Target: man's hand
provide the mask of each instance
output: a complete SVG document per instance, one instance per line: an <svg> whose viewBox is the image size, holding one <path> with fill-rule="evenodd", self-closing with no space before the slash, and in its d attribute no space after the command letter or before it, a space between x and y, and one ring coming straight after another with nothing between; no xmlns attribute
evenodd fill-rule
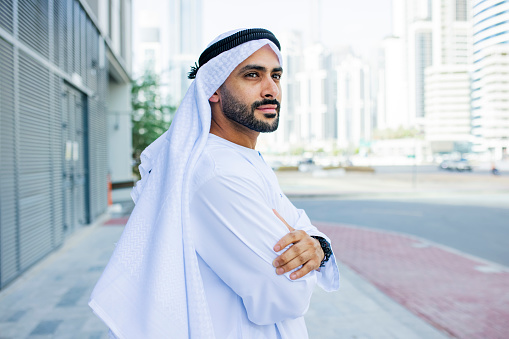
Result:
<svg viewBox="0 0 509 339"><path fill-rule="evenodd" d="M302 265L300 269L294 272L290 276L291 280L295 280L304 276L313 270L318 269L322 260L324 257L324 253L320 245L319 241L311 237L305 232L301 230L296 230L289 225L279 214L276 210L272 210L275 214L286 226L291 231L278 241L274 247L274 251L278 252L282 249L286 248L289 244L294 244L274 260L273 265L276 269L276 273L280 275L290 271Z"/></svg>

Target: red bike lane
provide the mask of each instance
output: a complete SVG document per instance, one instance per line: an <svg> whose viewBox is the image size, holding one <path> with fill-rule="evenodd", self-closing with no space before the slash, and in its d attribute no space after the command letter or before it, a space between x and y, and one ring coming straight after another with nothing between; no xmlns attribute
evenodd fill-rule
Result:
<svg viewBox="0 0 509 339"><path fill-rule="evenodd" d="M334 251L339 263L347 265L373 284L379 289L412 312L453 337L460 338L475 338L500 339L509 337L509 269L413 236L348 225L319 222L314 222L316 226L331 238Z"/></svg>

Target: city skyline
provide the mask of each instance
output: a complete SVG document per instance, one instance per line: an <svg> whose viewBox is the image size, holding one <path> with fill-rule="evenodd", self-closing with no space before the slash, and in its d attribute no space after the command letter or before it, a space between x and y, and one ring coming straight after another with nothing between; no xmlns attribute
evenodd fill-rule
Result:
<svg viewBox="0 0 509 339"><path fill-rule="evenodd" d="M173 49L178 53L162 53L157 68L169 86L181 88L180 95L173 90L173 100L177 105L189 82L183 78L187 64L191 65L206 44L218 34L239 27L264 27L272 30L281 41L286 72L282 84L284 93L279 130L272 135L262 135L259 145L261 150L279 153L301 148L331 152L340 149L349 153L364 148L364 153L382 148L387 152L404 157L421 154L420 161L442 153L469 153L474 143L483 144L480 132L473 136L472 129L486 131L479 122L490 125L490 114L475 115L476 125L472 125L470 101L471 72L473 52L472 29L472 8L480 5L471 0L389 0L356 4L330 0L296 1L281 0L272 2L260 0L255 8L245 2L200 0L183 12L168 4L157 9L157 0L143 4L143 13L154 13L144 19L154 26L159 20L161 27L171 32L160 36L158 42L160 50ZM404 147L404 137L416 139L416 134L427 141L416 151ZM180 23L200 19L201 30L178 30ZM195 44L192 50L179 53L177 47L185 41ZM507 153L507 145L495 142L498 148L495 152L498 158ZM169 26L163 18L181 15L180 21ZM401 139L373 148L373 144L387 138ZM179 64L178 76L169 76L176 71L167 71ZM484 1L482 7L492 11L491 2ZM505 110L501 109L501 124L505 124ZM502 31L497 33L497 40L506 39ZM493 152L487 145L475 149ZM487 29L484 23L482 37Z"/></svg>
<svg viewBox="0 0 509 339"><path fill-rule="evenodd" d="M204 46L218 35L226 31L238 28L260 27L270 29L277 36L289 30L296 30L304 32L304 39L308 41L314 40L310 35L320 35L319 40L330 49L339 46L352 46L357 55L368 57L378 48L383 39L391 34L391 0L368 0L360 2L354 2L343 0L278 0L274 1L266 0L257 1L255 7L249 3L232 0L202 0L203 6L203 42ZM318 15L318 21L311 18Z"/></svg>

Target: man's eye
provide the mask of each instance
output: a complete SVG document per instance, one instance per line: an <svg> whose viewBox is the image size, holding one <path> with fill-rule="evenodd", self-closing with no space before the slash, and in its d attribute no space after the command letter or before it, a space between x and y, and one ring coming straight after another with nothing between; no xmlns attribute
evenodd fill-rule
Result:
<svg viewBox="0 0 509 339"><path fill-rule="evenodd" d="M283 75L276 73L278 74L273 74L273 78L277 80L280 80L282 76Z"/></svg>
<svg viewBox="0 0 509 339"><path fill-rule="evenodd" d="M247 76L245 77L251 77L252 78L257 77L257 73L249 73L245 75Z"/></svg>

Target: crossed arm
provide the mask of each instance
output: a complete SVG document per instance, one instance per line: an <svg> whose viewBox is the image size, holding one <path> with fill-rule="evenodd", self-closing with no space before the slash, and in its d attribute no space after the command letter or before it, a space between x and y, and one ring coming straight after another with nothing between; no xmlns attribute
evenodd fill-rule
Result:
<svg viewBox="0 0 509 339"><path fill-rule="evenodd" d="M291 274L290 279L295 280L304 276L313 270L318 270L324 257L324 253L319 242L302 230L296 230L287 223L276 210L273 210L274 214L283 222L290 232L279 240L274 247L274 251L278 252L291 244L292 246L285 251L274 260L273 264L276 269L276 273L280 275L293 270L302 265L302 267Z"/></svg>
<svg viewBox="0 0 509 339"><path fill-rule="evenodd" d="M319 276L316 271L323 257L323 252L318 242L302 230L295 230L280 216L269 207L263 194L256 184L246 183L247 178L215 177L203 184L195 194L191 204L191 219L196 250L200 256L206 263L235 293L241 297L250 320L259 325L275 323L282 320L300 317L306 312L312 292Z"/></svg>

